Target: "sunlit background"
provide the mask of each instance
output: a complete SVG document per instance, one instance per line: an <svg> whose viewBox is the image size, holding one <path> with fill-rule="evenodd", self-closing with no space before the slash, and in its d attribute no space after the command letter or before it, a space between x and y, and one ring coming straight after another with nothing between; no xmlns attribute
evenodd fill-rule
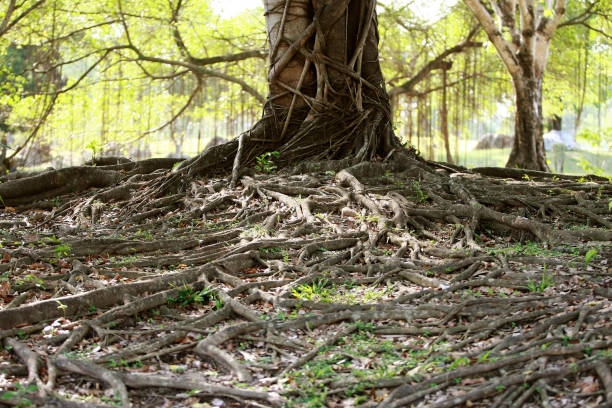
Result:
<svg viewBox="0 0 612 408"><path fill-rule="evenodd" d="M260 118L262 101L267 94L266 60L253 58L235 63L209 65L198 93L194 76L172 64L134 63L132 53L122 51L112 53L72 90L61 95L35 139L20 155L20 165L28 168L59 167L79 164L95 155L124 155L137 159L155 156L193 156L211 144L234 138L249 128ZM612 54L608 39L579 25L559 30L554 36L544 84L544 111L546 118L548 158L553 170L579 174L598 171L612 176L612 107L611 102ZM467 166L504 165L509 151L506 141L514 132L514 94L508 74L486 36L481 32L476 39L482 46L449 56L454 65L447 73L447 107L450 148L455 162ZM402 84L443 51L464 41L475 21L462 2L438 0L398 1L378 1L381 61L388 89ZM211 57L267 47L262 0L194 0L184 3L178 26L188 48L195 57ZM434 70L408 94L399 96L395 102L394 122L396 134L406 143L415 146L427 159L446 160L441 128L443 107L441 70ZM123 4L130 13L129 24L133 39L144 55L180 62L184 57L176 46L166 0L124 0ZM98 54L90 50L125 43L125 36L121 24L96 27L74 41L63 41L57 51L64 60L75 60L56 71L64 85L71 86L95 61ZM44 39L44 32L67 32L86 25L94 25L108 16L106 5L85 1L56 0L61 9L54 29L49 28L53 21L40 20L43 31L33 25L9 40L26 43ZM9 103L8 120L14 130L8 133L7 140L10 149L23 142L44 105L43 97L5 98L1 103ZM36 50L14 45L8 49L17 55ZM247 83L255 92L246 92L239 82ZM553 127L553 113L558 117Z"/></svg>

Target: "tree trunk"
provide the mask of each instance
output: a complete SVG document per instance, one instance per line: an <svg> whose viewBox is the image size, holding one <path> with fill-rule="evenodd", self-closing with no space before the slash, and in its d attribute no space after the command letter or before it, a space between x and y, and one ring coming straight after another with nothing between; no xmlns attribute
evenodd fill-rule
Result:
<svg viewBox="0 0 612 408"><path fill-rule="evenodd" d="M550 171L546 162L542 130L542 82L545 72L551 38L565 12L566 0L547 1L544 7L531 0L518 0L510 2L486 2L482 0L463 0L482 26L512 78L516 93L515 141L506 166L545 171Z"/></svg>
<svg viewBox="0 0 612 408"><path fill-rule="evenodd" d="M444 141L445 148L446 154L446 159L447 163L453 163L452 155L450 149L450 145L448 127L448 120L447 97L447 70L452 67L452 62L446 62L442 69L442 92L441 115L441 131Z"/></svg>
<svg viewBox="0 0 612 408"><path fill-rule="evenodd" d="M512 149L506 167L514 168L516 167L526 169L544 171L550 171L546 159L543 136L543 119L541 107L542 95L542 80L518 78L513 78L513 83L515 88L516 100L515 129L515 136Z"/></svg>
<svg viewBox="0 0 612 408"><path fill-rule="evenodd" d="M193 175L215 170L234 168L236 178L240 167L254 162L257 157L267 152L279 152L273 156L275 164L286 165L306 160L322 160L347 158L354 162L368 161L377 158L390 158L394 153L399 160L414 155L414 150L404 148L393 132L389 98L379 62L376 0L337 0L333 1L311 0L264 0L264 7L270 62L268 77L269 94L264 106L262 119L237 139L210 148L193 159L183 161L174 171ZM164 189L176 180L164 184Z"/></svg>
<svg viewBox="0 0 612 408"><path fill-rule="evenodd" d="M270 52L269 95L264 111L264 119L251 131L252 139L269 144L268 150L278 150L282 161L293 161L309 158L320 159L352 156L358 160L367 160L384 155L400 144L392 130L389 103L379 62L376 2L368 0L346 0L323 2L319 0L302 1L276 0L265 0L264 4Z"/></svg>

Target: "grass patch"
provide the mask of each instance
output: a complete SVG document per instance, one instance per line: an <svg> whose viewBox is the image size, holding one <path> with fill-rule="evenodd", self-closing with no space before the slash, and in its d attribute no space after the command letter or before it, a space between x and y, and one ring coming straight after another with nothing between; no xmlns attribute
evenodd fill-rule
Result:
<svg viewBox="0 0 612 408"><path fill-rule="evenodd" d="M595 167L603 170L602 176L608 177L612 177L612 151L568 150L562 153L550 151L547 152L547 158L550 162L551 171L558 172L560 170L553 167L557 160L557 155L561 154L565 155L563 170L563 174L583 175L592 173L592 171L586 171L581 163L587 162L591 164ZM469 168L478 167L504 167L510 153L510 148L504 149L495 149L479 150L471 149L466 153L462 150L459 155L459 164ZM445 154L442 148L435 158L438 161L445 161Z"/></svg>

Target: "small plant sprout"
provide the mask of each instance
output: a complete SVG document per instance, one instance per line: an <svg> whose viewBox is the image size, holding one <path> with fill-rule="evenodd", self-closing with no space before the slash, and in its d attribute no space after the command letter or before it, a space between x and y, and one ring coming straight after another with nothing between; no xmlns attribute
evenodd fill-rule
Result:
<svg viewBox="0 0 612 408"><path fill-rule="evenodd" d="M427 201L429 197L428 196L428 195L424 193L421 187L419 182L415 180L413 183L413 189L417 195L416 199L417 198L418 203L422 203Z"/></svg>
<svg viewBox="0 0 612 408"><path fill-rule="evenodd" d="M92 140L90 143L85 146L86 148L91 150L92 154L92 159L95 159L97 155L100 151L102 149L102 145L99 141L95 140Z"/></svg>
<svg viewBox="0 0 612 408"><path fill-rule="evenodd" d="M69 255L72 249L70 245L66 244L60 244L57 246L52 250L55 254L57 258L60 258Z"/></svg>
<svg viewBox="0 0 612 408"><path fill-rule="evenodd" d="M273 162L273 158L277 158L281 155L277 150L272 152L268 152L256 157L256 164L255 166L256 170L267 173L269 173L277 169L277 166Z"/></svg>
<svg viewBox="0 0 612 408"><path fill-rule="evenodd" d="M594 249L591 249L585 253L584 262L585 266L588 266L595 257L597 256L598 252L598 251Z"/></svg>
<svg viewBox="0 0 612 408"><path fill-rule="evenodd" d="M528 287L531 292L542 292L549 287L553 283L551 275L547 275L546 271L545 267L543 272L542 277L539 283L533 282L530 278L528 282Z"/></svg>
<svg viewBox="0 0 612 408"><path fill-rule="evenodd" d="M17 399L17 404L14 406L21 407L25 407L34 406L31 401L24 397L28 394L33 393L38 391L38 386L33 384L23 387L18 381L15 385L17 391L11 391L3 392L0 396L0 400L5 401L11 399Z"/></svg>

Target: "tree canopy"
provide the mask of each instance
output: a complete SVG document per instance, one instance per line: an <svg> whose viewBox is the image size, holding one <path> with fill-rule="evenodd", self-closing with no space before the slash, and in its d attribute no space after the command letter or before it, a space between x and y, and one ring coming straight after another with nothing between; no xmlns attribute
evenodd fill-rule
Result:
<svg viewBox="0 0 612 408"><path fill-rule="evenodd" d="M93 154L120 152L139 157L152 154L193 155L213 140L230 139L252 126L261 114L260 107L267 94L266 76L266 39L261 9L226 18L219 16L207 1L118 1L73 2L28 1L7 3L0 41L4 71L16 80L3 82L2 108L5 126L12 125L8 155L30 160L30 165L51 159L35 154L50 145L57 165L77 164ZM464 163L474 143L485 134L514 134L511 78L472 14L462 2L441 4L444 11L433 17L401 2L382 2L379 6L381 65L392 100L396 133L430 158L442 158L444 144L441 124L443 71L447 80L447 119L453 156ZM543 86L544 118L565 117L564 128L575 128L579 141L593 140L594 133L605 147L610 134L609 108L610 45L608 3L570 2L553 38ZM14 66L10 54L23 46L48 66ZM21 86L36 72L40 83L35 93ZM442 62L453 62L448 71L438 68ZM32 140L32 153L19 148Z"/></svg>

